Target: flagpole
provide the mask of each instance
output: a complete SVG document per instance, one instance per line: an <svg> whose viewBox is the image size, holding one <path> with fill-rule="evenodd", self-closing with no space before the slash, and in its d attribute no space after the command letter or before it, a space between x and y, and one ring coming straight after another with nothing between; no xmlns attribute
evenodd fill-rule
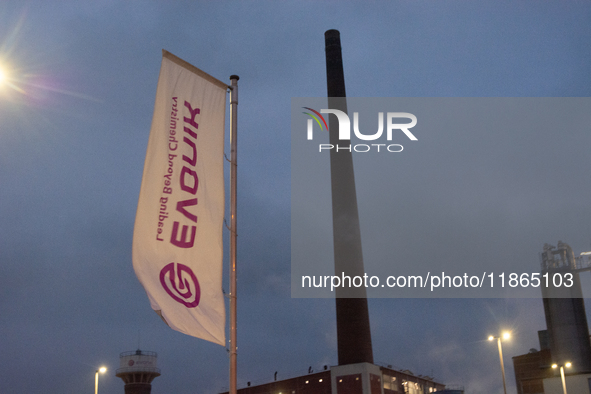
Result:
<svg viewBox="0 0 591 394"><path fill-rule="evenodd" d="M237 394L237 334L236 330L237 326L237 312L236 255L237 234L236 229L237 193L237 119L238 89L237 82L240 78L236 75L230 76L231 84L230 100L231 146L231 228L230 267L230 369L230 387L229 394Z"/></svg>

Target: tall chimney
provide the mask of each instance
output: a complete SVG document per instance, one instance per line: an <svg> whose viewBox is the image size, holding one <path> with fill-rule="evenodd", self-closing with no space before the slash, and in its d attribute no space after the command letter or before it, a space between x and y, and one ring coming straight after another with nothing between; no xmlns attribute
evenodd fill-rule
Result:
<svg viewBox="0 0 591 394"><path fill-rule="evenodd" d="M335 267L335 275L364 276L364 270L352 155L350 150L342 149L331 149L330 153L334 251ZM337 288L336 295L338 358L339 366L364 362L373 363L373 357L366 291L364 287L354 288ZM346 96L339 30L327 30L325 34L325 43L327 74L327 92L329 108L347 112ZM338 140L339 124L335 115L329 114L329 134L330 144L336 146L350 145L350 141L342 141Z"/></svg>

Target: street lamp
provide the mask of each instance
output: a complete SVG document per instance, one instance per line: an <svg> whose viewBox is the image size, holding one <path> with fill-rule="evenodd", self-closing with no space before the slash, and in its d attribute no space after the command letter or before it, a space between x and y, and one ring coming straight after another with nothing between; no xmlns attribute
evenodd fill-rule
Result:
<svg viewBox="0 0 591 394"><path fill-rule="evenodd" d="M98 394L98 382L99 372L101 373L105 373L107 370L107 368L103 366L98 369L95 374L95 394Z"/></svg>
<svg viewBox="0 0 591 394"><path fill-rule="evenodd" d="M566 362L563 366L563 364L554 364L553 363L552 368L556 369L554 368L560 367L561 378L563 391L563 394L567 394L566 384L564 371L564 367L570 368L572 365L572 363L570 362Z"/></svg>
<svg viewBox="0 0 591 394"><path fill-rule="evenodd" d="M507 394L506 385L505 373L502 352L501 338L506 340L510 338L510 336L511 336L509 332L504 332L500 337L492 336L492 335L488 337L489 342L490 341L494 341L492 340L497 339L500 362L502 374L503 382L504 393Z"/></svg>

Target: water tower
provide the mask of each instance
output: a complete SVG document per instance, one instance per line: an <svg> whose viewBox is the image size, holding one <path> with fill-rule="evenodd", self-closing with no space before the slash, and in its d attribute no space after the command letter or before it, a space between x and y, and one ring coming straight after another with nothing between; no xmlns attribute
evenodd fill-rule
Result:
<svg viewBox="0 0 591 394"><path fill-rule="evenodd" d="M157 353L147 351L143 351L139 350L128 352L124 352L120 354L120 367L116 372L116 376L121 378L125 383L125 394L151 394L151 383L155 377L160 376L160 371L157 367Z"/></svg>

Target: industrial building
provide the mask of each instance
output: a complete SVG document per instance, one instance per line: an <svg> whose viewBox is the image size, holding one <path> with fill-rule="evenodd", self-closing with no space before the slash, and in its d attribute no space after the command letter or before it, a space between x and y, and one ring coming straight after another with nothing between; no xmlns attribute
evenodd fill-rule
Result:
<svg viewBox="0 0 591 394"><path fill-rule="evenodd" d="M540 350L531 349L529 353L522 355L513 357L513 362L518 394L537 394L544 393L543 384L543 379L554 377L554 372L551 367L552 363L551 358L551 353L549 347L545 347L540 339ZM544 336L548 331L538 331L539 336Z"/></svg>
<svg viewBox="0 0 591 394"><path fill-rule="evenodd" d="M549 280L549 287L541 286L547 330L538 331L540 350L533 349L527 354L513 357L515 375L518 394L563 394L563 385L560 368L565 376L564 384L569 392L580 394L591 394L591 344L579 273L591 270L591 253L587 252L576 257L568 244L559 241L556 247L546 244L541 255L541 273L549 278L560 277L564 278L566 274L572 275L572 286L557 286L558 281Z"/></svg>
<svg viewBox="0 0 591 394"><path fill-rule="evenodd" d="M407 370L402 371L394 369L390 366L386 367L376 365L369 363L360 363L329 367L325 365L325 370L318 372L312 372L305 375L255 386L248 386L238 390L239 394L360 394L405 394L451 393L443 384L436 382L432 377L419 375L417 376ZM463 393L462 389L456 387L454 393Z"/></svg>

